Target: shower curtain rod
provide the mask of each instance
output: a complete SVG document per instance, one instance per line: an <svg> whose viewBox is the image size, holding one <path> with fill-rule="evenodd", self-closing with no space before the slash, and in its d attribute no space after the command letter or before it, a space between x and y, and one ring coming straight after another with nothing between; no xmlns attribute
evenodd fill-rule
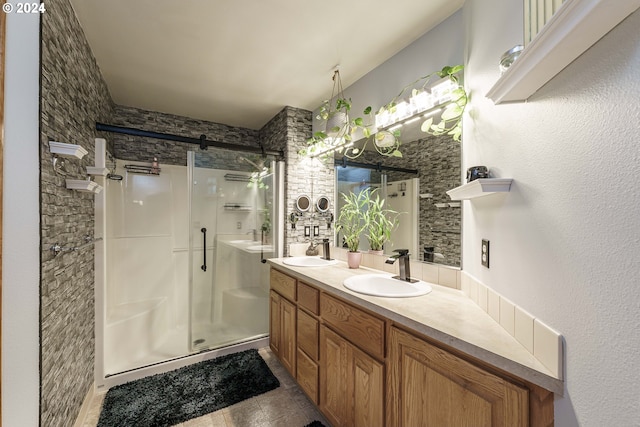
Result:
<svg viewBox="0 0 640 427"><path fill-rule="evenodd" d="M209 140L206 139L206 135L201 135L200 138L193 138L170 134L155 132L132 128L105 124L96 122L96 130L123 134L137 136L194 144L199 145L201 150L206 150L207 147L214 147L237 151L249 152L264 155L270 155L278 157L284 157L284 152L280 150L268 150L261 146L255 147Z"/></svg>
<svg viewBox="0 0 640 427"><path fill-rule="evenodd" d="M342 159L335 159L335 165L345 168L348 166L375 170L379 172L384 171L401 172L414 174L418 175L418 170L414 169L401 168L399 167L385 166L380 163L374 164L363 163L351 161L346 159L346 157L342 157Z"/></svg>

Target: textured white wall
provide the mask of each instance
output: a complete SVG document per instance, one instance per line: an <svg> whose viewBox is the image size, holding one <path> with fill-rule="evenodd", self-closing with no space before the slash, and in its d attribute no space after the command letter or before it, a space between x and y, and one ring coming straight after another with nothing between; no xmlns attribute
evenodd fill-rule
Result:
<svg viewBox="0 0 640 427"><path fill-rule="evenodd" d="M6 39L4 145L3 223L2 274L2 417L0 424L7 426L37 426L39 422L39 279L40 274L39 251L39 99L39 36L40 18L38 14L14 14L7 14Z"/></svg>
<svg viewBox="0 0 640 427"><path fill-rule="evenodd" d="M462 11L458 11L398 53L345 89L345 96L352 99L353 103L351 113L352 117L361 117L364 109L368 106L372 106L374 114L379 107L388 103L397 95L404 86L409 84L421 77L433 72L438 71L444 66L461 64L463 60L464 38ZM327 75L327 99L331 93L331 75ZM318 110L316 109L313 116L314 132L318 124L315 118ZM431 81L436 81L438 77L434 77Z"/></svg>
<svg viewBox="0 0 640 427"><path fill-rule="evenodd" d="M566 340L566 396L556 399L556 426L638 425L640 417L640 333L640 295L638 288L640 273L640 192L636 181L640 173L640 80L637 73L640 68L640 12L635 12L552 80L527 102L496 106L484 96L499 76L498 59L503 52L522 41L522 5L510 0L467 0L463 12L467 35L466 83L471 93L471 109L465 123L463 147L463 169L476 164L487 165L497 177L513 177L512 192L464 203L463 269L562 333ZM482 237L491 240L491 270L481 267L479 250Z"/></svg>

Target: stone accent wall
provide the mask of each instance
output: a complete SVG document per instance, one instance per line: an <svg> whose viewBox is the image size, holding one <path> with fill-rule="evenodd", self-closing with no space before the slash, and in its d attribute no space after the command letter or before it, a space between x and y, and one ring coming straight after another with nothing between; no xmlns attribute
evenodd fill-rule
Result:
<svg viewBox="0 0 640 427"><path fill-rule="evenodd" d="M419 258L423 260L423 250L425 246L434 247L435 252L443 254L445 259L435 258L433 262L459 267L461 259L461 209L448 206L451 201L446 191L460 185L461 167L461 158L460 143L454 141L447 135L438 137L430 136L426 138L401 145L402 158L388 157L383 157L374 151L368 151L353 161L374 164L381 163L382 165L399 167L418 170L421 194L429 193L433 194L433 198L419 199ZM416 177L405 173L387 172L388 182ZM371 176L372 181L380 180L380 174L376 171L372 171ZM436 207L436 203L447 203L446 207L441 208Z"/></svg>
<svg viewBox="0 0 640 427"><path fill-rule="evenodd" d="M94 315L94 251L92 246L77 252L62 253L56 256L48 249L54 242L64 246L82 245L85 235L94 236L94 195L65 189L65 178L84 180L87 176L85 167L94 165L94 137L107 137L95 131L95 121L110 121L113 111L113 105L106 85L70 4L68 0L49 0L46 11L41 18L41 126L40 149L42 262L41 269L41 426L70 426L74 424L84 398L94 380ZM67 176L54 172L48 140L81 145L90 152L82 160L70 159L66 161Z"/></svg>
<svg viewBox="0 0 640 427"><path fill-rule="evenodd" d="M286 196L285 219L285 255L288 255L289 245L293 243L319 242L324 238L329 238L333 243L333 223L329 229L325 219L321 217L312 209L300 215L295 207L296 198L301 195L308 195L314 204L318 197L327 196L331 202L330 210L333 210L334 202L333 197L335 181L333 162L306 158L297 153L307 145L306 141L311 135L312 112L291 107L286 107L261 129L261 137L265 144L275 149L284 149L286 160L285 187ZM296 215L297 222L295 229L291 227L290 214ZM318 226L319 235L314 237L314 226ZM305 226L309 226L310 236L305 236Z"/></svg>
<svg viewBox="0 0 640 427"><path fill-rule="evenodd" d="M171 134L198 139L204 134L208 140L248 146L259 147L260 143L259 131L200 120L169 114L139 109L134 107L116 106L114 116L110 124L161 133ZM187 152L199 150L198 145L115 133L109 133L109 140L112 145L115 157L119 159L152 163L153 157L157 157L160 164L180 165L185 166L187 162ZM229 151L226 160L235 159L239 154Z"/></svg>

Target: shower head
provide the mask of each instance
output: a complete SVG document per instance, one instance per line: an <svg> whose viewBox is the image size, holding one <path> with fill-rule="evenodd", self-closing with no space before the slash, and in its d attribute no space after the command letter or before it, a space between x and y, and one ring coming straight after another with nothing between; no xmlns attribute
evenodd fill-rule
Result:
<svg viewBox="0 0 640 427"><path fill-rule="evenodd" d="M108 174L107 177L108 179L116 181L120 181L123 180L123 176L122 175L114 174Z"/></svg>

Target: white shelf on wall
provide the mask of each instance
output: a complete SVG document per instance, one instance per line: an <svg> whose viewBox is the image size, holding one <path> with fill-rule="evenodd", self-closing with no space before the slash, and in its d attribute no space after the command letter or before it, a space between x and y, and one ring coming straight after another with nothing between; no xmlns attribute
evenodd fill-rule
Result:
<svg viewBox="0 0 640 427"><path fill-rule="evenodd" d="M66 188L69 189L81 192L85 192L98 193L102 191L103 187L93 181L89 180L78 180L66 179Z"/></svg>
<svg viewBox="0 0 640 427"><path fill-rule="evenodd" d="M50 152L57 155L61 157L73 158L82 159L89 152L81 146L72 144L64 143L53 141L49 141Z"/></svg>
<svg viewBox="0 0 640 427"><path fill-rule="evenodd" d="M86 167L87 173L88 175L99 176L105 176L109 173L109 169L105 167L92 167L88 166Z"/></svg>
<svg viewBox="0 0 640 427"><path fill-rule="evenodd" d="M509 178L480 178L463 185L450 190L446 192L452 200L466 200L480 197L500 192L509 192L513 180Z"/></svg>
<svg viewBox="0 0 640 427"><path fill-rule="evenodd" d="M496 82L486 96L496 103L525 101L550 80L630 14L640 7L640 0L565 0L563 4L534 38L524 49L519 57Z"/></svg>

